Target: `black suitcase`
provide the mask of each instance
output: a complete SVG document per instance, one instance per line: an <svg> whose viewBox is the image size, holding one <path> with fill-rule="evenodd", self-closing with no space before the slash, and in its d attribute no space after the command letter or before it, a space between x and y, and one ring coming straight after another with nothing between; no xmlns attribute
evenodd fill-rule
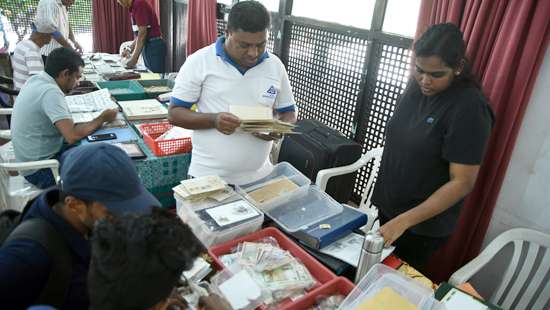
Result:
<svg viewBox="0 0 550 310"><path fill-rule="evenodd" d="M354 141L347 138L338 131L331 128L316 120L308 119L297 122L295 131L300 133L285 136L280 149L279 158L279 162L285 161L291 164L306 176L315 182L319 170L347 165L356 161L360 158L362 150L361 145ZM326 192L339 202L346 202L350 200L353 188L355 173L354 173L331 178L327 185Z"/></svg>

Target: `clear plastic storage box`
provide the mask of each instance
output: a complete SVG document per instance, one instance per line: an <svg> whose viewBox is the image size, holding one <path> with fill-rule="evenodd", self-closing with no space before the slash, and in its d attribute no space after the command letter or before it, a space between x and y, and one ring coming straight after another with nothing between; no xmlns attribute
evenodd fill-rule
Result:
<svg viewBox="0 0 550 310"><path fill-rule="evenodd" d="M283 162L274 166L274 170L267 176L255 182L237 187L237 190L243 195L252 203L259 208L271 218L287 232L294 232L306 228L312 224L340 213L343 208L341 204L337 202L331 197L316 186L311 184L310 180L302 174L295 168L287 162ZM279 184L280 186L270 189L262 199L258 199L257 192L281 180L285 180L286 184ZM292 182L293 190L289 190L288 181Z"/></svg>
<svg viewBox="0 0 550 310"><path fill-rule="evenodd" d="M382 264L375 264L368 272L365 276L343 302L338 309L341 310L350 310L361 309L361 305L376 295L383 289L390 288L396 293L410 303L416 306L418 309L427 310L443 309L441 304L435 300L433 290L413 279L409 278L397 271Z"/></svg>
<svg viewBox="0 0 550 310"><path fill-rule="evenodd" d="M264 218L264 214L238 194L235 195L221 202L210 200L204 200L198 203L191 203L182 199L178 195L174 195L176 202L177 214L191 229L203 244L208 247L234 239L258 230L260 229ZM234 210L228 214L217 212L222 207L229 205L235 206ZM225 224L221 221L226 221L229 223Z"/></svg>

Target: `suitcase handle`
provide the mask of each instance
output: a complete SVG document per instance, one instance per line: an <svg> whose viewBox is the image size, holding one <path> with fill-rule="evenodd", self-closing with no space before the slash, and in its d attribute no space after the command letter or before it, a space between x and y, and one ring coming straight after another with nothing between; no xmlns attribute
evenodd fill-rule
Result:
<svg viewBox="0 0 550 310"><path fill-rule="evenodd" d="M331 133L325 132L319 128L316 128L312 130L311 135L317 134L319 136L323 139L329 138L330 134Z"/></svg>

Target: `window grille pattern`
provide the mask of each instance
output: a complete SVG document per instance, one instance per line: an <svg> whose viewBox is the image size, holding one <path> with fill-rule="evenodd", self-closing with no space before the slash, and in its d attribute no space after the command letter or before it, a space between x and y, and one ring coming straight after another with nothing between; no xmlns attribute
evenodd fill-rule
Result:
<svg viewBox="0 0 550 310"><path fill-rule="evenodd" d="M409 76L409 69L411 58L411 51L406 48L394 46L386 44L373 44L372 58L377 60L376 65L376 73L371 80L367 81L367 99L365 103L366 106L362 113L358 127L357 141L363 144L363 153L371 149L383 146L386 125L388 121L393 114L399 95L403 93ZM356 181L354 187L354 200L357 202L367 184L367 182L372 170L372 163L370 163L362 168L356 177ZM368 192L373 190L369 187Z"/></svg>
<svg viewBox="0 0 550 310"><path fill-rule="evenodd" d="M300 110L299 119L316 119L341 132L350 139L354 137L354 128L353 122L357 108L366 63L368 42L364 39L348 34L333 32L311 25L293 23L290 28L290 41L288 49L288 55L287 68L296 101Z"/></svg>

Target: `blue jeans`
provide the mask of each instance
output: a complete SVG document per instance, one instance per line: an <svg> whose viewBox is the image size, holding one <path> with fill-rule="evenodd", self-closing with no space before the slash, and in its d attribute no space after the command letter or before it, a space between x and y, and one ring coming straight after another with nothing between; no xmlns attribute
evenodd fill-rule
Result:
<svg viewBox="0 0 550 310"><path fill-rule="evenodd" d="M164 40L160 37L156 38L148 39L143 49L143 59L146 67L150 70L155 73L165 73L165 62L167 49Z"/></svg>
<svg viewBox="0 0 550 310"><path fill-rule="evenodd" d="M44 168L38 170L32 174L24 176L26 180L37 187L41 189L45 189L56 185L56 184L51 168ZM73 147L69 146L67 147L63 147L61 151L56 154L49 159L55 159L59 161L61 166L61 159L62 153Z"/></svg>
<svg viewBox="0 0 550 310"><path fill-rule="evenodd" d="M56 183L52 172L50 168L45 168L39 170L32 174L27 176L25 176L25 179L32 184L41 189L45 189L54 186Z"/></svg>

